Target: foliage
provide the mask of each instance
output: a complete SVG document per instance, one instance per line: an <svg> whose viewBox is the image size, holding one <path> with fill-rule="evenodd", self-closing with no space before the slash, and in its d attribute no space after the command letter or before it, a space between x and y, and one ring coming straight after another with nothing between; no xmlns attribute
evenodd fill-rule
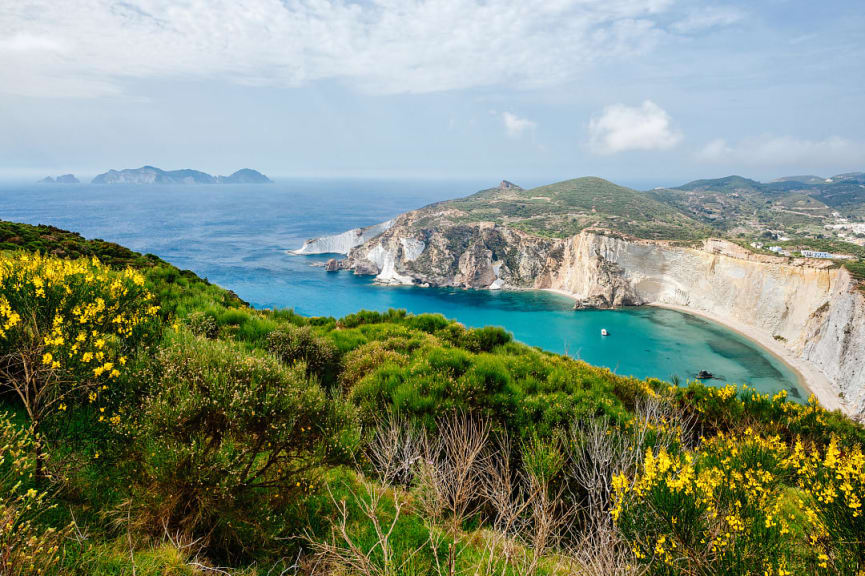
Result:
<svg viewBox="0 0 865 576"><path fill-rule="evenodd" d="M97 260L66 260L23 252L0 255L0 389L9 389L17 395L37 434L46 415L82 404L101 406L100 422L115 424L120 415L105 413L104 397L111 393L131 353L155 331L154 318L160 310L151 293L146 290L144 277L135 270L114 271ZM41 474L42 458L36 458L37 472Z"/></svg>
<svg viewBox="0 0 865 576"><path fill-rule="evenodd" d="M67 526L59 530L41 523L44 516L56 507L49 493L32 486L34 463L33 437L12 422L9 414L0 414L0 574L7 576L21 576L45 573L54 565L68 531Z"/></svg>
<svg viewBox="0 0 865 576"><path fill-rule="evenodd" d="M268 350L287 364L292 365L300 362L305 365L305 372L307 377L316 376L325 381L334 381L337 370L337 350L331 342L314 334L313 330L309 326L299 327L288 325L280 329L270 332L267 337L267 346Z"/></svg>
<svg viewBox="0 0 865 576"><path fill-rule="evenodd" d="M185 318L185 323L190 331L194 334L205 338L212 339L217 338L219 331L219 326L213 314L209 314L205 312L198 311L190 314Z"/></svg>
<svg viewBox="0 0 865 576"><path fill-rule="evenodd" d="M865 557L865 523L862 518L860 497L865 479L865 462L859 445L842 451L834 438L824 450L805 448L801 440L790 446L777 437L755 436L750 428L736 436L720 435L704 441L696 451L677 454L646 452L642 473L632 480L623 474L615 477L616 505L612 513L627 538L633 543L635 555L655 574L691 574L697 572L721 574L765 573L769 574L814 573L858 575Z"/></svg>
<svg viewBox="0 0 865 576"><path fill-rule="evenodd" d="M195 536L208 535L214 547L223 550L237 549L261 538L259 532L272 517L270 510L308 490L319 466L343 462L352 451L351 412L328 401L320 388L304 378L304 367L288 368L269 356L248 354L232 343L204 340L182 332L169 337L155 359L151 396L144 401L139 418L145 451L143 504L148 509L141 511Z"/></svg>

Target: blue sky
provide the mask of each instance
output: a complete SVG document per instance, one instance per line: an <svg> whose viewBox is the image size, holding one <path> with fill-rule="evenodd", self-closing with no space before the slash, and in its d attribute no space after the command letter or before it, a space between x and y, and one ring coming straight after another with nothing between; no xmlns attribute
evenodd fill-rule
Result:
<svg viewBox="0 0 865 576"><path fill-rule="evenodd" d="M861 1L815 3L810 1L708 2L697 0L440 0L436 1L252 0L126 0L20 0L0 3L0 176L29 178L69 171L87 176L112 168L152 164L166 168L192 167L223 175L246 165L276 176L491 178L541 182L593 174L631 185L673 184L693 178L737 173L762 179L793 173L831 174L865 167L865 14Z"/></svg>

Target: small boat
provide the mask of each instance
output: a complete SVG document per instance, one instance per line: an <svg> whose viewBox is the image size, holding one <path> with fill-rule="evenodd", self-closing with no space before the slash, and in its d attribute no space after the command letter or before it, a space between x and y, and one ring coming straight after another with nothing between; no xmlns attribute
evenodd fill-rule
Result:
<svg viewBox="0 0 865 576"><path fill-rule="evenodd" d="M604 336L608 336L609 333L608 332L606 329L601 329L601 335Z"/></svg>
<svg viewBox="0 0 865 576"><path fill-rule="evenodd" d="M697 379L704 380L709 379L713 379L714 375L710 372L706 370L700 370L697 375Z"/></svg>

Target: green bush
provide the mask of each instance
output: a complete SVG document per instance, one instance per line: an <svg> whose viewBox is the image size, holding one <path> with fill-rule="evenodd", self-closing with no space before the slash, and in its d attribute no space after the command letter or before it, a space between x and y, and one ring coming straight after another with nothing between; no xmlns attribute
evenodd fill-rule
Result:
<svg viewBox="0 0 865 576"><path fill-rule="evenodd" d="M314 375L324 382L329 383L335 380L339 361L336 347L329 341L316 335L309 326L298 327L287 325L270 333L267 337L267 349L278 358L287 364L304 363L307 378Z"/></svg>
<svg viewBox="0 0 865 576"><path fill-rule="evenodd" d="M224 552L243 550L254 542L265 543L275 529L279 507L310 488L320 467L344 462L354 449L355 436L350 409L328 400L321 388L305 378L301 369L288 367L269 356L248 354L238 344L200 339L184 332L171 336L155 359L153 393L142 406L140 438L144 455L144 478L137 501L145 505L139 513L157 527L161 519L188 534L207 538L212 548Z"/></svg>
<svg viewBox="0 0 865 576"><path fill-rule="evenodd" d="M0 414L0 573L4 576L25 576L44 573L54 565L64 540L69 535L69 527L58 529L44 523L46 514L52 511L56 506L51 500L48 493L33 486L34 450L34 440L30 434L13 422L9 414Z"/></svg>
<svg viewBox="0 0 865 576"><path fill-rule="evenodd" d="M199 311L190 314L185 318L185 323L189 330L194 334L205 338L212 339L217 338L219 331L219 326L213 314Z"/></svg>

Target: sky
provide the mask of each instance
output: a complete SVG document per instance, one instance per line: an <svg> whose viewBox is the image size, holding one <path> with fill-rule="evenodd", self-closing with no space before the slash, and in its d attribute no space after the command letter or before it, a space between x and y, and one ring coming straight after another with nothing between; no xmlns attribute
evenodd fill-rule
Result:
<svg viewBox="0 0 865 576"><path fill-rule="evenodd" d="M222 175L247 166L276 177L465 178L543 182L593 174L631 186L672 185L696 178L739 174L763 180L790 174L828 175L865 169L865 15L861 1L563 0L0 0L0 177L33 178L70 172L87 177L109 169L155 165L165 169L194 168Z"/></svg>

